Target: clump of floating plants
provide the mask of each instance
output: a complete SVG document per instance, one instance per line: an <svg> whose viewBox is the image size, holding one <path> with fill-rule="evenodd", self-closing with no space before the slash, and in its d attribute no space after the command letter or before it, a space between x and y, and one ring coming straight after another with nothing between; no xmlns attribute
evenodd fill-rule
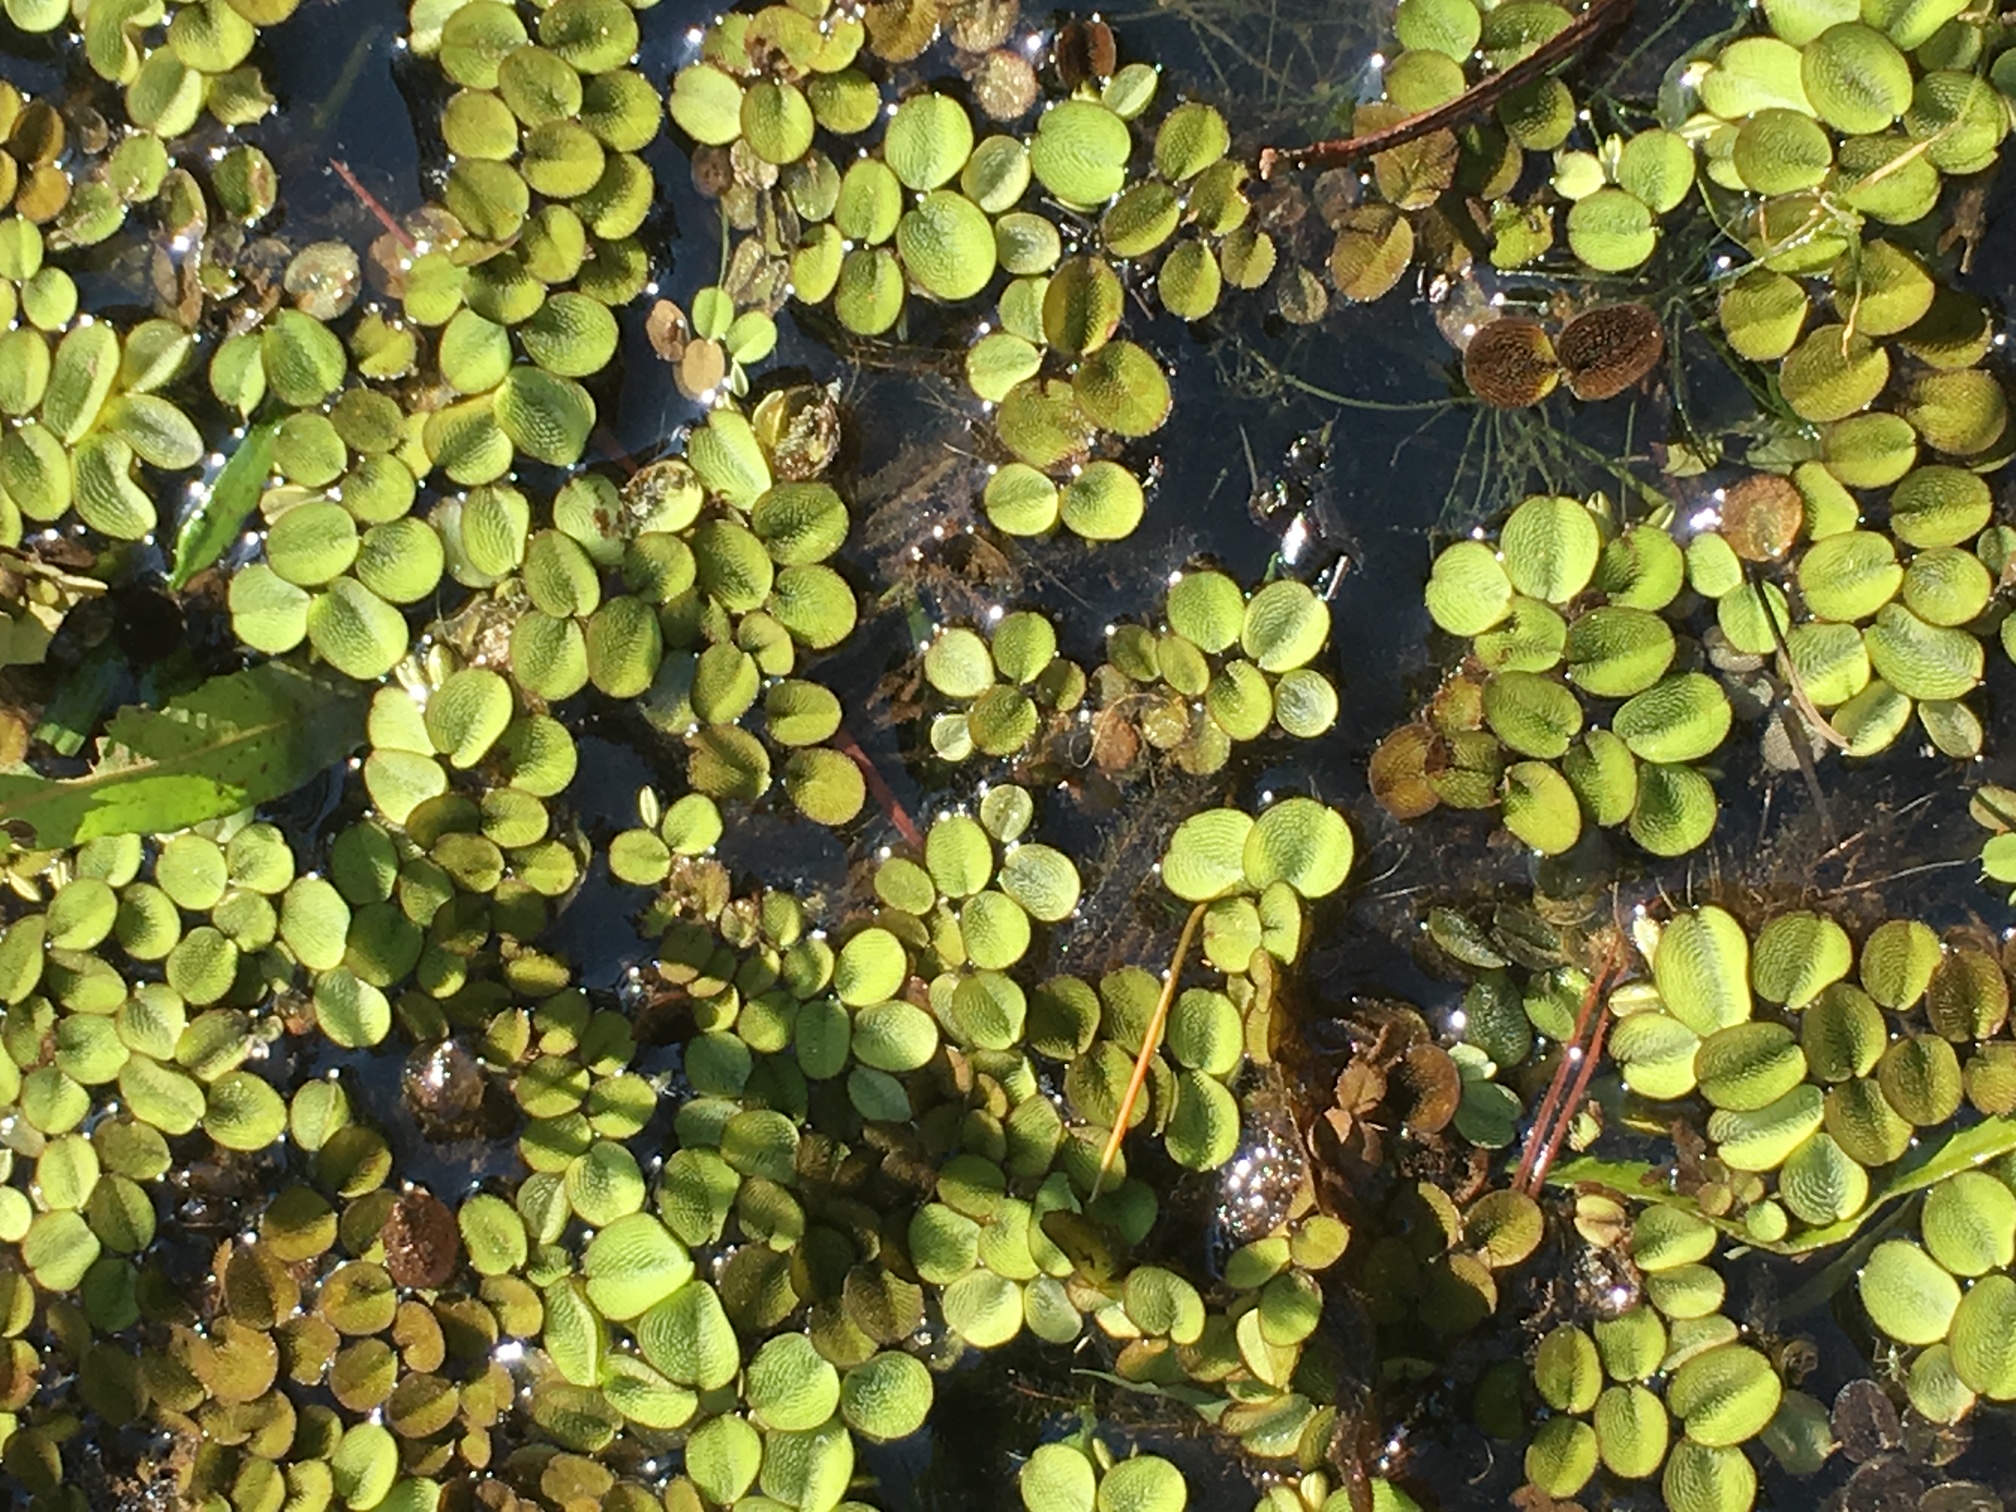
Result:
<svg viewBox="0 0 2016 1512"><path fill-rule="evenodd" d="M1439 909L1426 930L1436 962L1470 977L1452 1045L1401 1004L1360 1004L1352 1055L1323 1120L1339 1181L1388 1185L1384 1222L1347 1264L1384 1339L1475 1328L1550 1235L1534 1196L1545 1182L1572 1191L1572 1231L1600 1284L1534 1303L1528 1353L1481 1369L1474 1382L1477 1422L1494 1437L1524 1442L1528 1482L1551 1498L1577 1497L1599 1476L1615 1486L1656 1479L1669 1508L1747 1508L1759 1485L1753 1443L1793 1474L1812 1474L1835 1447L1825 1407L1796 1386L1811 1364L1801 1345L1739 1324L1717 1261L1726 1246L1808 1255L1871 1235L1823 1284L1853 1289L1872 1334L1898 1347L1901 1394L1925 1421L1948 1425L2011 1391L2004 1327L2016 1208L2010 1185L2009 981L1997 942L1894 918L1869 927L1858 944L1838 921L1813 911L1777 912L1752 929L1709 904L1580 939L1515 906L1486 921ZM1492 1138L1468 1089L1502 1078L1531 1089L1540 1106L1511 1179L1456 1200L1447 1181L1392 1179L1380 1144L1399 1136L1419 1170L1452 1120L1469 1143L1510 1143ZM1575 1153L1611 1121L1681 1141L1679 1162L1628 1162ZM1909 1201L1916 1230L1874 1221L1888 1206ZM1617 1086L1582 1107L1603 1053L1602 1080Z"/></svg>
<svg viewBox="0 0 2016 1512"><path fill-rule="evenodd" d="M1666 614L1688 584L1689 558L1667 533L1649 524L1615 530L1607 500L1539 496L1514 510L1496 542L1470 538L1439 555L1426 594L1436 624L1471 640L1469 660L1437 692L1422 721L1389 735L1372 760L1373 791L1397 817L1415 818L1439 806L1499 810L1507 830L1545 855L1566 852L1580 840L1584 824L1627 827L1633 839L1656 855L1674 855L1696 848L1712 830L1718 808L1711 782L1693 765L1719 750L1733 722L1730 700L1697 651L1687 659ZM1595 727L1584 699L1617 701L1605 727Z"/></svg>
<svg viewBox="0 0 2016 1512"><path fill-rule="evenodd" d="M650 7L621 0L415 0L405 43L440 89L440 201L397 217L337 166L382 231L368 248L283 242L259 46L293 0L6 0L8 22L76 60L116 119L0 89L0 673L25 711L0 723L0 1468L38 1510L145 1504L443 1512L479 1507L850 1510L874 1495L867 1454L925 1430L945 1371L971 1350L1075 1350L1113 1390L1184 1407L1267 1475L1266 1512L1412 1507L1353 1440L1381 1411L1357 1391L1426 1381L1459 1336L1480 1427L1512 1443L1538 1496L1656 1480L1674 1512L1743 1512L1758 1485L1753 1444L1809 1474L1832 1446L1795 1348L1737 1322L1717 1255L1844 1245L1886 1204L1919 1206L1863 1254L1854 1293L1925 1420L2015 1396L2016 1077L2000 948L1898 918L1862 935L1819 913L1682 908L1585 938L1525 914L1431 916L1427 937L1469 976L1455 1033L1404 1003L1357 1005L1341 1066L1301 1040L1289 980L1357 859L1346 817L1316 797L1211 786L1241 744L1333 730L1329 605L1304 583L1187 570L1079 665L1069 629L1030 609L936 630L919 652L937 756L1009 761L1009 776L913 821L853 737L828 655L860 644L839 388L765 378L783 312L852 343L946 337L986 425L975 508L995 533L1089 549L1135 532L1172 393L1163 358L1123 329L1131 301L1198 323L1252 289L1292 324L1398 287L1409 267L1546 266L1560 237L1585 271L1637 269L1698 195L1750 258L1715 282L1717 328L1738 361L1769 366L1780 461L1666 516L1546 494L1434 562L1428 608L1469 659L1373 765L1389 809L1496 808L1519 841L1555 855L1593 823L1675 856L1714 828L1710 762L1740 711L1795 759L1883 750L1916 718L1942 752L1977 754L1986 639L2016 650L1996 595L2016 546L1983 480L2012 449L1987 308L1949 286L1918 224L2004 140L2015 52L1955 5L1784 3L1677 74L1662 125L1590 144L1568 89L1542 71L1607 10L1401 0L1398 53L1343 144L1242 161L1227 117L1092 36L1060 47L1054 87L1014 42L1014 5L776 5L719 16L664 87L635 66ZM1654 372L1665 341L1650 306L1613 300L1553 324L1508 314L1470 337L1463 372L1487 405L1616 397ZM1125 893L1146 942L1094 958L1072 815L1047 779L1082 725L1102 772L1153 777L1144 744L1199 785L1191 809L1145 811L1152 873ZM1027 1512L1184 1512L1190 1490L1170 1458L1116 1448L1087 1422L1018 1466ZM596 429L630 309L706 416L663 456L609 474ZM680 304L656 298L649 149L669 118L726 227L720 268ZM847 888L809 893L731 867L737 840L799 825L855 845ZM590 891L654 947L624 993L595 989L559 922ZM587 780L586 727L636 726L671 753L616 817ZM198 630L127 681L99 601L139 598ZM104 247L147 236L137 303L86 309ZM1612 1115L1682 1149L1665 1165L1604 1160L1595 1147ZM907 68L944 36L965 87L936 87ZM1557 1287L1536 1260L1566 1255L1612 1285ZM1313 1113L1296 1100L1310 1059L1327 1085ZM1308 192L1257 178L1325 166ZM1452 109L1489 83L1489 124Z"/></svg>
<svg viewBox="0 0 2016 1512"><path fill-rule="evenodd" d="M931 748L947 760L961 760L973 753L1004 757L1018 754L1037 736L1046 714L1071 715L1085 698L1088 684L1082 667L1057 654L1057 634L1051 622L1037 611L1018 611L993 622L985 636L971 626L947 626L934 635L922 654L923 676L933 690L961 708L935 717L931 730Z"/></svg>
<svg viewBox="0 0 2016 1512"><path fill-rule="evenodd" d="M1994 524L1989 486L1974 470L1938 462L1912 466L1907 454L1884 531L1863 527L1856 501L1825 462L1803 462L1788 476L1758 471L1716 491L1709 518L1619 521L1608 499L1533 498L1512 511L1495 542L1480 536L1450 545L1435 560L1425 598L1438 627L1469 639L1469 655L1414 723L1391 735L1373 761L1374 789L1395 816L1413 819L1439 806L1499 810L1507 830L1546 855L1574 847L1587 824L1623 828L1654 856L1680 855L1706 842L1718 816L1713 786L1699 766L1721 751L1738 715L1759 724L1766 757L1775 766L1809 765L1830 750L1855 759L1888 750L1915 723L1940 753L1962 759L1981 752L1983 725L1967 699L1981 685L1990 644L2001 645L2008 611L1994 599L2009 544L2007 527Z"/></svg>
<svg viewBox="0 0 2016 1512"><path fill-rule="evenodd" d="M921 654L925 683L956 707L933 718L929 739L936 754L956 762L974 754L1013 758L1066 744L1075 724L1090 723L1093 759L1108 770L1130 766L1143 747L1168 753L1181 770L1204 775L1222 769L1236 745L1277 731L1312 740L1332 728L1339 698L1329 679L1312 665L1329 642L1329 607L1307 584L1280 578L1247 595L1226 573L1209 569L1182 573L1170 587L1160 631L1140 623L1115 624L1106 635L1106 661L1090 672L1058 653L1056 629L1036 610L1005 614L986 628L950 625L935 633Z"/></svg>
<svg viewBox="0 0 2016 1512"><path fill-rule="evenodd" d="M1994 39L1947 8L1896 7L1849 15L1823 5L1767 7L1769 34L1738 37L1681 72L1662 126L1586 150L1557 146L1553 188L1568 201L1566 240L1586 266L1612 272L1641 265L1695 189L1745 254L1714 281L1712 318L1734 359L1767 370L1782 439L1774 460L1685 507L1630 522L1601 507L1597 537L1566 510L1545 530L1540 505L1515 510L1498 544L1462 541L1437 558L1428 601L1438 626L1471 639L1471 662L1381 754L1375 781L1403 817L1443 804L1501 809L1507 829L1547 854L1573 846L1584 822L1626 828L1640 847L1663 857L1700 846L1715 826L1713 790L1695 766L1722 745L1731 709L1763 716L1767 761L1807 767L1830 750L1861 758L1890 747L1915 723L1939 752L1960 759L1980 753L1982 720L1968 702L2008 616L1995 597L2010 547L1984 478L2009 457L2008 405L1998 379L1982 365L1994 339L1987 307L1951 285L1921 238L1947 175L1972 174L1992 160L2010 125L2007 54L1990 59ZM1510 314L1469 336L1464 375L1484 403L1511 407L1540 402L1563 377L1582 397L1568 340L1597 310L1568 325L1558 350L1540 322ZM1480 37L1465 3L1430 5L1421 37ZM1624 318L1590 347L1659 355L1650 332L1634 343ZM1577 693L1624 699L1607 729L1593 729ZM1539 578L1564 563L1578 580L1546 583ZM1660 617L1697 628L1679 644Z"/></svg>
<svg viewBox="0 0 2016 1512"><path fill-rule="evenodd" d="M904 60L935 31L935 7L919 7L903 22L829 23L734 16L672 80L670 119L695 145L695 179L719 199L734 247L723 250L728 279L699 291L690 314L671 306L664 323L683 387L698 391L729 375L786 297L826 309L845 332L868 339L972 307L993 289L993 317L966 351L968 386L991 407L1003 467L986 493L987 514L1007 534L1045 535L1061 525L1088 540L1119 540L1137 527L1145 505L1139 470L1105 454L1160 429L1171 406L1166 373L1152 352L1119 335L1130 281L1153 277L1164 307L1190 320L1210 314L1224 286L1258 287L1275 264L1271 237L1249 224L1248 167L1227 156L1231 133L1217 109L1193 100L1168 110L1143 144L1132 129L1154 103L1159 75L1141 63L1086 82L1023 129L980 134L973 109L950 92L919 91L894 102L869 59ZM973 97L981 115L1005 127L1028 118L1039 94L1027 60L1004 48L1006 27L977 62Z"/></svg>

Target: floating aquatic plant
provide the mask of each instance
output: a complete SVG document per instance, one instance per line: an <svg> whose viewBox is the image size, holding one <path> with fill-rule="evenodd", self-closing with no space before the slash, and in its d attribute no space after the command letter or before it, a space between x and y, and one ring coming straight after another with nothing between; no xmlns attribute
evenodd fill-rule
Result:
<svg viewBox="0 0 2016 1512"><path fill-rule="evenodd" d="M1461 540L1437 556L1426 591L1428 609L1440 628L1471 640L1471 660L1431 702L1423 722L1394 733L1373 759L1374 790L1395 815L1414 818L1438 805L1501 809L1507 829L1549 855L1574 846L1583 821L1622 826L1653 855L1678 855L1707 841L1718 812L1711 785L1692 765L1715 755L1733 727L1732 694L1751 704L1759 677L1779 712L1765 724L1765 741L1866 758L1899 741L1914 717L1937 748L1954 757L1978 753L1982 728L1965 700L1981 683L1990 628L1990 566L2002 549L1977 475L1945 464L1910 465L1886 475L1896 483L1888 534L1858 526L1840 461L1801 463L1789 477L1759 472L1718 493L1718 529L1696 529L1681 541L1658 519L1618 527L1607 500L1530 499L1507 517L1497 542ZM1688 609L1712 601L1715 623L1682 640ZM1593 729L1583 697L1622 701Z"/></svg>
<svg viewBox="0 0 2016 1512"><path fill-rule="evenodd" d="M430 1510L474 1492L562 1506L843 1505L864 1445L917 1434L959 1351L1085 1342L1114 1390L1185 1404L1279 1476L1261 1503L1276 1512L1349 1506L1351 1380L1328 1311L1362 1295L1402 1377L1435 1339L1478 1331L1560 1230L1541 1188L1571 1185L1574 1234L1640 1289L1625 1305L1548 1318L1479 1410L1549 1497L1656 1477L1671 1508L1741 1509L1756 1491L1753 1443L1810 1472L1826 1416L1724 1309L1723 1243L1799 1252L1850 1239L1885 1205L1916 1200L1915 1225L1870 1247L1854 1286L1872 1328L1905 1350L1909 1402L1942 1424L2011 1386L2008 984L1993 944L1896 919L1861 936L1818 912L1676 911L1582 963L1553 926L1430 918L1434 947L1472 968L1459 1035L1390 1005L1326 1090L1312 1145L1283 1101L1284 982L1357 857L1351 824L1317 797L1201 797L1154 830L1145 948L1091 959L1077 917L1092 885L1047 781L998 782L917 825L853 738L821 662L861 628L837 391L764 379L787 305L862 342L977 330L956 357L992 468L972 504L1000 537L1123 540L1152 506L1151 447L1172 413L1166 336L1130 322L1130 302L1202 323L1253 290L1294 325L1475 256L1620 273L1648 263L1698 196L1753 259L1717 282L1718 329L1740 361L1766 365L1795 453L1726 487L1682 528L1549 493L1433 562L1427 605L1472 658L1374 759L1374 790L1393 812L1496 807L1509 833L1550 856L1619 825L1655 857L1699 846L1717 815L1708 775L1740 708L1776 705L1783 735L1874 755L1916 719L1940 751L1968 757L2009 542L1983 478L2008 452L1989 318L1905 228L2000 150L2011 80L1999 34L1947 7L1778 5L1675 77L1675 119L1591 143L1566 86L1538 74L1497 98L1491 124L1419 124L1585 23L1560 6L1404 0L1384 98L1355 108L1368 181L1319 180L1305 231L1233 152L1237 125L1088 30L1060 40L1051 95L992 7L780 5L718 17L665 88L634 66L647 23L625 0L418 0L405 43L440 80L441 202L395 218L340 169L385 231L370 249L275 243L280 169L256 141L194 151L199 132L253 126L274 108L254 59L290 0L76 6L9 0L9 21L82 58L116 125L0 88L0 508L7 670L43 668L98 599L160 584L230 632L117 713L86 709L49 763L0 772L8 904L0 940L0 1296L7 1473L40 1506L86 1505L75 1475L100 1428L167 1434L163 1481L189 1501ZM1103 774L1126 774L1143 744L1207 780L1247 741L1332 731L1328 602L1302 583L1200 569L1109 634L1088 674L1065 627L1032 610L935 629L920 653L937 755L1040 763L1081 715ZM654 290L649 149L668 114L729 236L711 279L653 308L647 334L706 418L619 484L591 452L626 307ZM1555 325L1511 314L1474 334L1462 365L1487 404L1616 397L1653 373L1664 338L1648 306L1612 300ZM1030 1511L1181 1512L1190 1493L1172 1461L1085 1435L1036 1447L1017 1479ZM753 883L721 854L768 824L855 831L872 797L898 834L840 898ZM1561 1148L1597 1137L1586 1094L1597 1071L1699 1123L1684 1190ZM587 888L614 889L657 953L621 998L587 986L552 924ZM584 782L583 710L650 729L674 753L617 819ZM149 314L89 312L77 253L146 225ZM466 1190L414 1179L408 1120L503 1152ZM943 31L972 89L894 86ZM1214 1194L1203 1262L1169 1240L1192 1187ZM361 1070L397 1054L405 1107L367 1106ZM1347 1223L1323 1159L1382 1177ZM1551 199L1519 196L1526 153L1548 154ZM308 824L285 803L329 772L330 803Z"/></svg>
<svg viewBox="0 0 2016 1512"><path fill-rule="evenodd" d="M1107 660L1090 673L1058 653L1056 631L1040 613L1025 610L999 618L985 638L970 626L946 626L923 649L923 677L933 690L964 708L937 716L930 731L933 750L950 761L976 753L997 757L1023 756L1063 741L1075 713L1094 725L1095 757L1103 765L1126 766L1142 746L1167 751L1183 770L1204 773L1222 768L1236 743L1259 739L1275 729L1304 740L1322 736L1335 722L1339 699L1329 679L1312 665L1329 641L1328 606L1304 583L1283 579L1264 585L1249 596L1222 571L1183 573L1169 590L1164 631L1133 623L1114 626L1105 645Z"/></svg>

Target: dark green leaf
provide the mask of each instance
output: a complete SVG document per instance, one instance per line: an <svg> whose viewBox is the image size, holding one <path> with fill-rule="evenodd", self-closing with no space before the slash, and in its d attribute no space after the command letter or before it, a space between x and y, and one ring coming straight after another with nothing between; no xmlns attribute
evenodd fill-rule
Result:
<svg viewBox="0 0 2016 1512"><path fill-rule="evenodd" d="M0 827L31 830L41 847L67 846L103 835L171 831L283 796L362 742L367 691L349 679L322 676L276 661L212 680L159 710L129 707L113 718L101 743L100 759L91 774L70 780L53 780L22 770L0 773Z"/></svg>
<svg viewBox="0 0 2016 1512"><path fill-rule="evenodd" d="M214 563L231 544L258 503L265 482L270 472L278 423L270 422L249 429L217 476L208 493L186 516L177 531L168 587L180 590L194 575Z"/></svg>
<svg viewBox="0 0 2016 1512"><path fill-rule="evenodd" d="M82 750L89 733L97 724L126 668L117 646L108 640L90 653L77 668L62 679L33 732L34 739L46 743L61 756L72 757Z"/></svg>

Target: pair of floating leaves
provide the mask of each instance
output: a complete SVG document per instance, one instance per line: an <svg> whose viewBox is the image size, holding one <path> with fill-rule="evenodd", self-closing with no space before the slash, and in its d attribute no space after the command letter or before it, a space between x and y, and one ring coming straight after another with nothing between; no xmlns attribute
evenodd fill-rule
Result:
<svg viewBox="0 0 2016 1512"><path fill-rule="evenodd" d="M1164 884L1178 897L1194 903L1265 889L1278 882L1287 882L1303 899L1323 898L1341 886L1355 856L1349 827L1337 812L1312 799L1296 797L1283 800L1254 818L1237 809L1209 810L1185 820L1173 834L1162 864Z"/></svg>

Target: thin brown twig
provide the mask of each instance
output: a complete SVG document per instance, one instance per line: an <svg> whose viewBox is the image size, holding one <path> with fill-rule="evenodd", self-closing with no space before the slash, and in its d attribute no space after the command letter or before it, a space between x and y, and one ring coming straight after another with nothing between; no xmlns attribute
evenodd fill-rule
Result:
<svg viewBox="0 0 2016 1512"><path fill-rule="evenodd" d="M1812 866L1816 867L1835 859L1845 851L1868 837L1871 827L1865 825L1840 840L1813 860ZM1886 814L1890 822L1901 820L1938 797L1938 793L1926 793L1903 804Z"/></svg>
<svg viewBox="0 0 2016 1512"><path fill-rule="evenodd" d="M1540 76L1628 18L1634 0L1593 0L1563 31L1541 43L1531 54L1498 73L1489 76L1451 100L1379 130L1348 138L1324 141L1297 148L1263 147L1258 160L1259 176L1265 181L1279 168L1294 169L1343 166L1400 146L1491 108L1508 94Z"/></svg>
<svg viewBox="0 0 2016 1512"><path fill-rule="evenodd" d="M1571 1037L1562 1047L1562 1061L1550 1080L1525 1144L1512 1183L1512 1191L1526 1192L1539 1147L1565 1093L1573 1062L1571 1052L1587 1030L1589 1020L1602 994L1603 975L1600 971L1586 990Z"/></svg>
<svg viewBox="0 0 2016 1512"><path fill-rule="evenodd" d="M417 252L417 244L414 238L396 219L390 212L362 183L343 160L331 158L329 163L332 170L360 201L380 222L393 237L409 252Z"/></svg>
<svg viewBox="0 0 2016 1512"><path fill-rule="evenodd" d="M1842 885L1829 891L1822 896L1843 896L1867 891L1921 875L1966 866L1979 864L1979 856L1969 856L1926 863L1855 883Z"/></svg>

